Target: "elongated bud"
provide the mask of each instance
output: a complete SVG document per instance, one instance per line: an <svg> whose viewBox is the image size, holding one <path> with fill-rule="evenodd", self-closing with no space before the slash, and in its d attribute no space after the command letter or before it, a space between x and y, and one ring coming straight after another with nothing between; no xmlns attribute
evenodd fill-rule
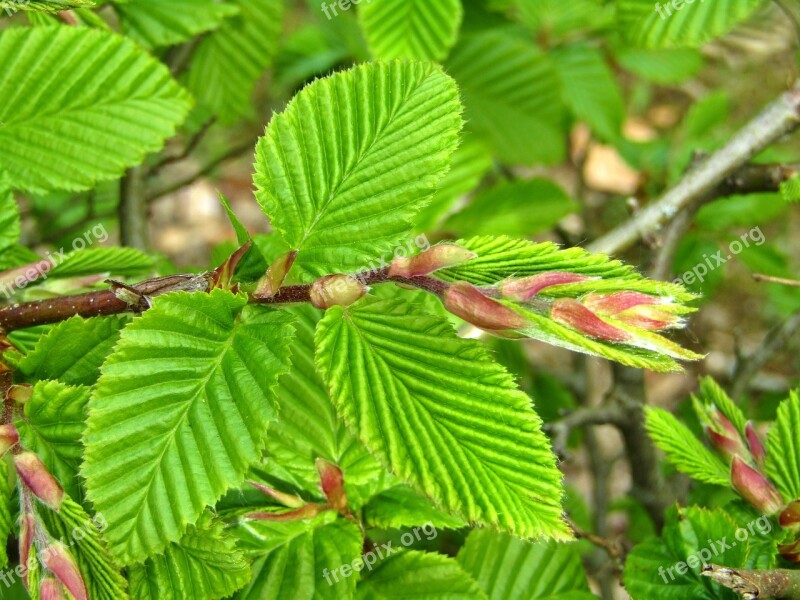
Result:
<svg viewBox="0 0 800 600"><path fill-rule="evenodd" d="M683 322L680 316L670 311L670 305L662 302L660 298L639 292L626 291L609 294L590 294L583 299L582 303L593 312L599 315L609 316L624 324L648 330L659 331L681 325Z"/></svg>
<svg viewBox="0 0 800 600"><path fill-rule="evenodd" d="M24 288L29 284L41 278L46 277L47 273L52 269L53 263L47 259L43 259L36 262L22 266L0 273L0 286L8 288Z"/></svg>
<svg viewBox="0 0 800 600"><path fill-rule="evenodd" d="M336 274L327 276L317 279L313 284L310 291L311 302L316 308L327 309L335 305L348 306L354 303L366 294L366 286L356 278L350 275Z"/></svg>
<svg viewBox="0 0 800 600"><path fill-rule="evenodd" d="M298 508L303 506L307 503L303 499L297 496L281 492L265 485L254 481L249 481L250 485L251 485L265 494L273 498L285 506L292 508Z"/></svg>
<svg viewBox="0 0 800 600"><path fill-rule="evenodd" d="M211 273L209 289L221 289L230 290L234 292L238 291L238 286L232 283L233 276L239 263L252 246L253 242L249 241L238 249L221 265Z"/></svg>
<svg viewBox="0 0 800 600"><path fill-rule="evenodd" d="M750 452L758 466L763 467L765 463L766 455L766 450L760 438L751 422L747 422L745 430L745 434L748 444Z"/></svg>
<svg viewBox="0 0 800 600"><path fill-rule="evenodd" d="M727 458L731 459L735 456L748 456L749 452L744 443L739 432L733 424L714 406L708 409L707 414L710 422L704 428L711 444Z"/></svg>
<svg viewBox="0 0 800 600"><path fill-rule="evenodd" d="M577 274L566 272L549 272L519 279L510 279L503 282L500 287L500 293L505 298L520 301L527 301L544 289L548 287L559 285L582 282L593 278Z"/></svg>
<svg viewBox="0 0 800 600"><path fill-rule="evenodd" d="M8 395L10 399L19 404L24 404L31 398L33 391L33 387L28 384L19 384L11 386Z"/></svg>
<svg viewBox="0 0 800 600"><path fill-rule="evenodd" d="M486 330L497 331L522 329L527 326L527 321L522 315L501 303L484 295L480 290L466 282L458 282L451 285L444 294L444 306L450 312L475 326Z"/></svg>
<svg viewBox="0 0 800 600"><path fill-rule="evenodd" d="M48 569L61 583L72 596L76 600L88 600L88 594L85 582L80 570L73 556L63 544L59 542L54 542L43 551L41 557L43 563Z"/></svg>
<svg viewBox="0 0 800 600"><path fill-rule="evenodd" d="M348 508L348 503L344 485L344 478L342 470L336 465L322 458L317 458L316 463L316 467L319 474L322 489L331 507L341 513L347 512Z"/></svg>
<svg viewBox="0 0 800 600"><path fill-rule="evenodd" d="M791 543L778 545L778 550L781 556L792 563L800 564L800 539Z"/></svg>
<svg viewBox="0 0 800 600"><path fill-rule="evenodd" d="M454 244L438 244L421 253L409 258L395 258L390 265L388 273L389 277L401 277L408 278L424 276L441 269L458 265L477 257L473 252Z"/></svg>
<svg viewBox="0 0 800 600"><path fill-rule="evenodd" d="M575 299L559 299L553 303L550 316L554 320L591 337L610 342L623 342L631 339L631 334L604 321Z"/></svg>
<svg viewBox="0 0 800 600"><path fill-rule="evenodd" d="M297 251L293 250L281 256L272 263L265 274L258 283L254 295L258 297L271 298L278 292L295 261L297 255Z"/></svg>
<svg viewBox="0 0 800 600"><path fill-rule="evenodd" d="M734 456L731 465L731 482L734 489L749 503L764 514L771 515L781 511L784 503L779 493L771 483L760 473L751 467L738 456Z"/></svg>
<svg viewBox="0 0 800 600"><path fill-rule="evenodd" d="M20 516L20 526L19 547L20 563L23 567L23 582L26 588L29 588L28 579L28 562L30 558L36 527L36 520L33 514L26 512Z"/></svg>
<svg viewBox="0 0 800 600"><path fill-rule="evenodd" d="M256 512L247 514L246 517L250 519L277 522L287 522L305 520L311 519L319 514L323 508L319 504L309 503L301 507L291 511L280 513Z"/></svg>
<svg viewBox="0 0 800 600"><path fill-rule="evenodd" d="M779 518L780 526L785 529L790 529L793 531L800 533L800 498L790 503L781 513Z"/></svg>
<svg viewBox="0 0 800 600"><path fill-rule="evenodd" d="M49 577L43 579L40 584L39 593L40 600L66 600L65 597L62 586L58 580Z"/></svg>
<svg viewBox="0 0 800 600"><path fill-rule="evenodd" d="M26 487L41 501L49 507L56 511L60 509L64 496L64 491L56 480L47 470L45 466L36 454L31 452L24 452L14 456L14 462L18 475Z"/></svg>
<svg viewBox="0 0 800 600"><path fill-rule="evenodd" d="M16 428L13 424L8 424L0 426L0 457L2 457L5 453L19 442L19 434Z"/></svg>

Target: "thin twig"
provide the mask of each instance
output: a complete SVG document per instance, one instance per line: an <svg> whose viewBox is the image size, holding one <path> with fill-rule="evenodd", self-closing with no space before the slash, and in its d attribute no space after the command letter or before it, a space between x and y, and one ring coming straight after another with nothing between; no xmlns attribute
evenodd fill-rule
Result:
<svg viewBox="0 0 800 600"><path fill-rule="evenodd" d="M182 151L176 154L164 156L160 161L152 166L148 171L148 176L152 176L166 166L186 159L199 145L209 130L216 122L216 117L213 117L205 122L202 126L191 138Z"/></svg>
<svg viewBox="0 0 800 600"><path fill-rule="evenodd" d="M132 167L120 181L120 200L119 209L120 235L122 245L132 247L146 252L148 246L148 229L147 206L144 194L144 174L143 167Z"/></svg>
<svg viewBox="0 0 800 600"><path fill-rule="evenodd" d="M753 274L753 279L758 282L776 283L778 284L796 287L800 287L800 280L796 280L784 278L770 276L763 274Z"/></svg>

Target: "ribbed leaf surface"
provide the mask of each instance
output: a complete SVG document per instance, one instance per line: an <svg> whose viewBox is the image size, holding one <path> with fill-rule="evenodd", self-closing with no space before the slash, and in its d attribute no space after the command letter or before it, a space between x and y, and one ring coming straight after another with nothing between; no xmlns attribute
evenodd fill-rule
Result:
<svg viewBox="0 0 800 600"><path fill-rule="evenodd" d="M366 301L346 311L337 306L329 310L317 329L317 363L341 415L368 448L398 477L417 488L446 510L471 521L502 528L522 536L550 536L563 539L570 537L561 518L561 480L554 458L529 398L516 388L512 377L492 359L478 342L457 338L447 319L429 316L415 306L398 300Z"/></svg>
<svg viewBox="0 0 800 600"><path fill-rule="evenodd" d="M766 464L767 472L787 501L800 498L800 441L797 436L800 429L800 395L794 391L779 407L776 420L769 432Z"/></svg>
<svg viewBox="0 0 800 600"><path fill-rule="evenodd" d="M104 274L123 276L135 276L154 271L155 263L151 257L134 248L109 247L107 248L91 248L72 252L63 257L49 273L50 277L74 277L87 275Z"/></svg>
<svg viewBox="0 0 800 600"><path fill-rule="evenodd" d="M681 9L677 10L672 2L653 2L649 0L617 0L617 16L619 29L625 38L640 46L653 48L670 47L695 47L726 33L738 23L750 16L757 7L763 4L763 0L721 0L680 3Z"/></svg>
<svg viewBox="0 0 800 600"><path fill-rule="evenodd" d="M139 43L150 48L177 44L190 39L197 34L215 29L222 23L225 18L238 13L238 8L233 4L218 3L213 0L131 0L116 5L116 9L119 14L123 32Z"/></svg>
<svg viewBox="0 0 800 600"><path fill-rule="evenodd" d="M90 0L4 0L4 2L0 3L0 7L6 14L10 13L12 14L18 10L34 11L52 13L79 7L87 7L94 6L94 2Z"/></svg>
<svg viewBox="0 0 800 600"><path fill-rule="evenodd" d="M0 169L0 253L2 253L14 245L18 241L20 233L20 223L17 205L13 194L5 174Z"/></svg>
<svg viewBox="0 0 800 600"><path fill-rule="evenodd" d="M235 596L236 600L340 600L352 598L358 574L351 571L348 578L334 571L360 557L364 538L359 528L354 522L337 518L333 512L328 511L311 521L280 523L258 522L240 525L235 531L241 540L241 547L252 560L253 577L248 586Z"/></svg>
<svg viewBox="0 0 800 600"><path fill-rule="evenodd" d="M14 490L14 486L11 482L8 463L4 461L0 461L0 568L4 569L8 565L7 546L7 542L14 526L14 520L12 516L12 495Z"/></svg>
<svg viewBox="0 0 800 600"><path fill-rule="evenodd" d="M469 574L476 579L490 600L518 600L561 599L580 600L594 598L589 589L578 549L574 544L563 544L551 542L541 542L533 543L518 539L503 533L480 529L471 532L458 554L458 561Z"/></svg>
<svg viewBox="0 0 800 600"><path fill-rule="evenodd" d="M406 551L399 554L394 554L379 563L358 586L357 600L390 600L397 599L420 600L488 600L486 596L477 583L459 564L455 559L439 554L414 551Z"/></svg>
<svg viewBox="0 0 800 600"><path fill-rule="evenodd" d="M532 44L513 37L504 32L491 32L464 39L455 47L448 62L447 70L459 83L466 110L466 117L471 127L486 138L503 161L515 164L556 163L564 159L566 147L566 112L556 72L546 55Z"/></svg>
<svg viewBox="0 0 800 600"><path fill-rule="evenodd" d="M228 124L252 113L251 98L256 82L271 64L277 48L282 25L284 0L234 0L230 3L239 8L239 14L228 18L219 29L207 36L200 44L194 54L187 78L187 85L199 103L217 115L220 121Z"/></svg>
<svg viewBox="0 0 800 600"><path fill-rule="evenodd" d="M24 417L15 422L23 446L37 454L45 465L72 497L80 499L82 495L79 481L77 476L83 452L81 438L85 428L86 407L91 390L87 387L69 386L56 381L42 381L34 385L32 395L24 407Z"/></svg>
<svg viewBox="0 0 800 600"><path fill-rule="evenodd" d="M190 526L179 542L170 544L164 554L152 557L143 563L129 568L130 593L132 600L176 600L191 599L214 600L229 596L247 583L250 578L250 568L242 553L237 549L235 539L226 532L222 523L213 519L209 513L204 513L196 526Z"/></svg>
<svg viewBox="0 0 800 600"><path fill-rule="evenodd" d="M410 232L414 215L429 199L448 167L457 143L461 120L456 84L432 63L393 62L368 64L314 82L295 97L284 113L274 116L257 148L256 182L258 201L291 248L300 250L296 264L301 271L317 276L335 271L358 270Z"/></svg>
<svg viewBox="0 0 800 600"><path fill-rule="evenodd" d="M374 496L363 509L364 519L368 526L385 529L413 527L423 524L429 523L438 528L448 528L457 529L467 525L463 520L443 512L435 507L430 499L426 498L407 485L396 485Z"/></svg>
<svg viewBox="0 0 800 600"><path fill-rule="evenodd" d="M293 328L290 314L246 305L246 300L218 290L210 294L179 293L155 298L153 307L125 329L114 353L105 364L90 402L84 470L90 500L111 524L107 535L113 552L128 564L165 549L166 545L179 539L186 526L197 521L206 505L211 505L227 490L242 483L249 467L260 458L269 421L274 417L273 387L286 368Z"/></svg>
<svg viewBox="0 0 800 600"><path fill-rule="evenodd" d="M460 0L438 0L434 2L427 0L372 0L359 8L360 22L372 55L379 60L387 60L399 58L442 61L455 42L461 22L463 11Z"/></svg>
<svg viewBox="0 0 800 600"><path fill-rule="evenodd" d="M192 100L171 78L168 69L130 41L108 32L89 28L60 26L43 28L11 28L0 34L0 123L0 165L6 169L14 187L33 191L59 189L75 191L89 188L99 181L120 176L127 167L141 162L146 154L160 149L186 116ZM47 77L48 85L42 86L42 77Z"/></svg>

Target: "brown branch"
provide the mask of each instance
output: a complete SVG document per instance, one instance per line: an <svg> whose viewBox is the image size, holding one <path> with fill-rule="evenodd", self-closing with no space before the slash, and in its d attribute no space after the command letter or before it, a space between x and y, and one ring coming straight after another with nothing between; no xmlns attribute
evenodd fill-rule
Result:
<svg viewBox="0 0 800 600"><path fill-rule="evenodd" d="M798 280L783 278L770 276L763 274L753 274L753 279L758 282L774 283L784 285L795 287L800 287L800 280Z"/></svg>
<svg viewBox="0 0 800 600"><path fill-rule="evenodd" d="M714 565L706 565L703 569L703 575L710 577L720 585L730 589L741 596L745 600L764 600L772 598L779 600L800 600L800 571L780 569L764 570L742 570Z"/></svg>
<svg viewBox="0 0 800 600"><path fill-rule="evenodd" d="M122 244L141 250L146 252L148 245L148 230L147 207L144 192L144 167L132 167L120 181L120 197L119 212L120 234Z"/></svg>
<svg viewBox="0 0 800 600"><path fill-rule="evenodd" d="M765 148L797 129L800 124L800 85L782 95L742 128L725 146L716 152L696 168L688 172L677 185L664 194L660 199L636 213L626 222L587 246L587 250L608 254L616 254L630 247L640 239L658 230L696 200L708 194Z"/></svg>
<svg viewBox="0 0 800 600"><path fill-rule="evenodd" d="M581 407L566 414L563 418L545 425L543 429L551 435L554 451L561 456L566 455L567 443L568 439L573 430L589 425L597 425L610 424L619 425L625 421L626 415L620 406L614 405L602 405L604 406Z"/></svg>

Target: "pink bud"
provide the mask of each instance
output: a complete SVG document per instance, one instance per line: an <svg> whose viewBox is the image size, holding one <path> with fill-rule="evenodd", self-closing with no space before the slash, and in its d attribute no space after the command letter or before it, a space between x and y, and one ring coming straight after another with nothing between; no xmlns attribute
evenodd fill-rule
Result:
<svg viewBox="0 0 800 600"><path fill-rule="evenodd" d="M258 283L254 296L258 297L269 298L273 297L281 287L296 258L298 252L294 250L281 256L272 263L265 274Z"/></svg>
<svg viewBox="0 0 800 600"><path fill-rule="evenodd" d="M734 489L749 503L764 514L771 515L781 511L784 504L780 494L770 482L760 473L751 467L738 456L734 456L731 465L731 482Z"/></svg>
<svg viewBox="0 0 800 600"><path fill-rule="evenodd" d="M583 300L584 305L595 313L612 316L636 306L659 304L659 298L643 293L631 291L621 291L608 294L602 293L593 293L586 296Z"/></svg>
<svg viewBox="0 0 800 600"><path fill-rule="evenodd" d="M677 326L682 322L680 316L669 312L659 298L643 293L628 291L623 291L610 294L590 294L583 299L582 303L593 312L599 315L609 316L624 324L648 330L659 331Z"/></svg>
<svg viewBox="0 0 800 600"><path fill-rule="evenodd" d="M277 522L287 522L305 520L310 519L318 515L322 511L322 507L317 504L310 503L294 510L282 513L256 512L250 513L245 516L250 519Z"/></svg>
<svg viewBox="0 0 800 600"><path fill-rule="evenodd" d="M61 584L55 579L49 577L42 580L40 584L39 593L40 600L65 600L65 598Z"/></svg>
<svg viewBox="0 0 800 600"><path fill-rule="evenodd" d="M75 600L88 600L88 593L85 582L78 566L74 558L65 546L59 542L54 542L43 551L41 557L44 564L63 585Z"/></svg>
<svg viewBox="0 0 800 600"><path fill-rule="evenodd" d="M48 472L45 466L36 454L28 451L14 456L14 461L17 472L24 485L41 501L55 511L60 509L64 496L64 491L53 476Z"/></svg>
<svg viewBox="0 0 800 600"><path fill-rule="evenodd" d="M501 295L506 298L519 301L527 301L542 290L548 287L585 281L593 278L577 274L566 272L548 272L520 279L510 279L503 282L500 287Z"/></svg>
<svg viewBox="0 0 800 600"><path fill-rule="evenodd" d="M791 543L778 545L778 550L781 556L792 563L800 564L800 539Z"/></svg>
<svg viewBox="0 0 800 600"><path fill-rule="evenodd" d="M388 277L397 277L408 278L424 276L441 269L458 265L477 257L475 253L454 244L438 244L421 253L409 258L395 258L389 266Z"/></svg>
<svg viewBox="0 0 800 600"><path fill-rule="evenodd" d="M708 409L708 415L710 422L705 428L706 433L712 445L730 460L735 456L749 456L749 453L737 429L714 405Z"/></svg>
<svg viewBox="0 0 800 600"><path fill-rule="evenodd" d="M294 495L284 493L254 481L248 481L251 485L265 494L273 498L285 506L292 508L298 508L303 506L307 503L301 498Z"/></svg>
<svg viewBox="0 0 800 600"><path fill-rule="evenodd" d="M312 285L310 292L311 303L317 308L326 309L337 305L348 306L354 303L366 294L367 290L365 285L356 278L350 275L336 274L322 277L316 280Z"/></svg>
<svg viewBox="0 0 800 600"><path fill-rule="evenodd" d="M745 430L745 435L747 439L750 451L758 466L763 468L766 457L766 450L761 440L751 422L748 421Z"/></svg>
<svg viewBox="0 0 800 600"><path fill-rule="evenodd" d="M613 342L624 342L631 339L631 334L604 321L575 299L559 299L553 303L550 316L555 321L563 324L584 334L601 340Z"/></svg>
<svg viewBox="0 0 800 600"><path fill-rule="evenodd" d="M781 513L779 518L780 526L785 529L790 529L796 532L800 532L800 498L790 503Z"/></svg>
<svg viewBox="0 0 800 600"><path fill-rule="evenodd" d="M19 442L19 433L13 424L8 424L0 426L0 457L2 457L5 453Z"/></svg>
<svg viewBox="0 0 800 600"><path fill-rule="evenodd" d="M341 513L347 512L348 506L348 502L344 485L344 478L342 470L336 465L328 461L321 458L316 458L316 467L319 474L322 489L331 507Z"/></svg>
<svg viewBox="0 0 800 600"><path fill-rule="evenodd" d="M458 282L451 285L444 294L444 306L449 312L482 329L489 330L516 330L526 328L527 322L523 316L505 305L484 295L480 290L466 282Z"/></svg>
<svg viewBox="0 0 800 600"><path fill-rule="evenodd" d="M20 518L20 527L19 546L20 562L23 567L23 582L26 588L29 588L28 579L28 562L30 558L31 549L36 529L36 520L33 514L29 512L24 512Z"/></svg>

